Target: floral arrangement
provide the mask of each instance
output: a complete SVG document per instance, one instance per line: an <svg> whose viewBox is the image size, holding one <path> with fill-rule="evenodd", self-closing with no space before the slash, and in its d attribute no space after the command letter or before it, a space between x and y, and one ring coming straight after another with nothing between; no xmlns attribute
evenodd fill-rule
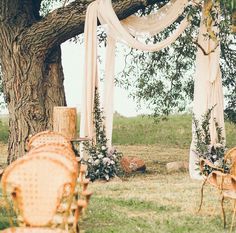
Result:
<svg viewBox="0 0 236 233"><path fill-rule="evenodd" d="M96 135L96 139L89 142L84 142L84 150L88 153L88 158L84 162L88 165L87 173L87 177L92 181L99 179L103 179L108 181L111 178L117 176L120 170L120 158L122 157L122 153L117 152L116 148L107 148L107 140L105 132L105 128L103 124L103 112L100 106L100 100L99 95L97 89L95 89L95 93L94 116L94 122Z"/></svg>
<svg viewBox="0 0 236 233"><path fill-rule="evenodd" d="M96 144L93 142L89 144L87 142L87 148L89 156L87 160L86 161L87 166L88 164L87 177L92 181L96 180L97 179L103 179L108 181L109 179L118 175L119 171L120 163L120 159L122 155L122 154L117 152L114 148L109 149L104 145L99 144L99 143Z"/></svg>
<svg viewBox="0 0 236 233"><path fill-rule="evenodd" d="M207 176L208 175L214 170L220 170L224 172L224 173L228 173L230 169L230 161L225 161L224 159L224 155L226 150L225 143L225 139L222 135L222 129L216 121L214 118L215 124L215 126L217 134L217 143L213 145L211 145L211 141L209 127L210 123L209 123L211 115L211 113L214 107L213 107L207 111L202 117L201 123L194 117L193 116L193 121L195 128L195 143L196 151L199 157L199 160L202 159L206 160L212 164L214 166L210 166L210 165L206 163L204 164L202 170L201 168L201 173ZM199 167L200 166L200 162L198 162Z"/></svg>

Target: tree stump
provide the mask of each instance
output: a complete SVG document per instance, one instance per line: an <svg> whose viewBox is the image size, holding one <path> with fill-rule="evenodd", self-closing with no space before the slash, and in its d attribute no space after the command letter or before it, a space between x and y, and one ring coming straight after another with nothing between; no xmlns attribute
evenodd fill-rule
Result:
<svg viewBox="0 0 236 233"><path fill-rule="evenodd" d="M53 112L53 131L61 133L65 136L70 140L71 140L77 136L77 115L76 108L66 107L54 107Z"/></svg>

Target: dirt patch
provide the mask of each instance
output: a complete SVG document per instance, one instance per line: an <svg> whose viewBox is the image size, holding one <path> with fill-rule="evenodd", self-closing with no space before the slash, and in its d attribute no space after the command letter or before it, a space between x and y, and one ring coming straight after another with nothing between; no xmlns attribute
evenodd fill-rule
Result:
<svg viewBox="0 0 236 233"><path fill-rule="evenodd" d="M136 156L144 160L147 168L146 175L159 174L167 173L166 166L167 163L177 161L186 161L187 163L189 156L189 149L184 149L175 147L167 148L162 145L119 145L115 146L119 152L122 152L124 156Z"/></svg>

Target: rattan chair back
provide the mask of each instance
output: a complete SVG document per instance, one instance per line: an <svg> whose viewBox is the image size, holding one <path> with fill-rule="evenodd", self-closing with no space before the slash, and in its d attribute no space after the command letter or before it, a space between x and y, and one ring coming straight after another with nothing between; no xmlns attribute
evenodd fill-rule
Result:
<svg viewBox="0 0 236 233"><path fill-rule="evenodd" d="M21 215L26 226L36 227L41 226L47 226L52 220L62 199L63 195L73 195L75 183L74 178L67 166L54 155L48 152L49 153L39 153L32 156L25 156L12 163L5 171L2 177L2 186L4 194L10 193L13 198L13 202L16 204L17 208Z"/></svg>
<svg viewBox="0 0 236 233"><path fill-rule="evenodd" d="M70 140L62 134L58 132L48 131L42 131L29 138L28 146L28 150L30 150L33 148L50 143L53 143L62 144L70 148L72 148L72 146Z"/></svg>
<svg viewBox="0 0 236 233"><path fill-rule="evenodd" d="M54 151L59 152L63 154L67 155L73 158L77 157L76 156L74 152L71 147L68 147L67 145L59 143L55 143L53 142L51 143L43 144L36 147L33 147L30 151L30 152L45 151Z"/></svg>
<svg viewBox="0 0 236 233"><path fill-rule="evenodd" d="M30 156L44 155L51 159L56 160L62 163L71 173L75 180L77 178L78 174L78 163L75 157L73 157L65 152L59 150L59 148L57 151L57 148L47 148L43 149L43 148L35 148L31 150L31 151L27 153L27 157Z"/></svg>

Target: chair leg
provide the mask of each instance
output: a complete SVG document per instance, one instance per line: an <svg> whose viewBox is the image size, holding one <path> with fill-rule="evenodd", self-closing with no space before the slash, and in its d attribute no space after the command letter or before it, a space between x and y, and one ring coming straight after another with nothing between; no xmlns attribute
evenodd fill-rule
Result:
<svg viewBox="0 0 236 233"><path fill-rule="evenodd" d="M201 196L199 208L197 212L198 214L200 212L203 202L203 193L204 195L203 190L205 185L207 181L207 177L203 182L201 188Z"/></svg>
<svg viewBox="0 0 236 233"><path fill-rule="evenodd" d="M221 206L223 218L223 223L225 229L226 227L226 218L224 208L224 196L222 196L221 202Z"/></svg>
<svg viewBox="0 0 236 233"><path fill-rule="evenodd" d="M230 233L232 232L234 224L234 220L236 211L236 201L234 201L234 205L233 212L231 225L230 229Z"/></svg>

